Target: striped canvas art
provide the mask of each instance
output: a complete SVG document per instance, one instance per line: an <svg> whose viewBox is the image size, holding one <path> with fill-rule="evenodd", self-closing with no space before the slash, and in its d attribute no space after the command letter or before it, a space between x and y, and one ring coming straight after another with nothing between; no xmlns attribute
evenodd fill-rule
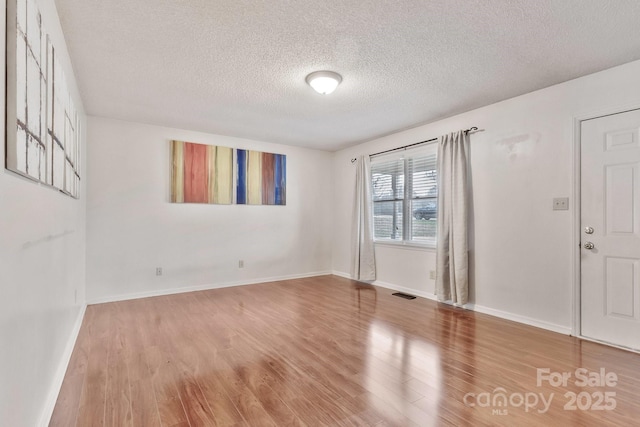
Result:
<svg viewBox="0 0 640 427"><path fill-rule="evenodd" d="M237 176L236 189L236 204L264 205L286 205L286 155L238 149L236 153Z"/></svg>
<svg viewBox="0 0 640 427"><path fill-rule="evenodd" d="M178 203L231 204L233 195L233 148L199 144L179 141L171 141L172 163L171 202Z"/></svg>

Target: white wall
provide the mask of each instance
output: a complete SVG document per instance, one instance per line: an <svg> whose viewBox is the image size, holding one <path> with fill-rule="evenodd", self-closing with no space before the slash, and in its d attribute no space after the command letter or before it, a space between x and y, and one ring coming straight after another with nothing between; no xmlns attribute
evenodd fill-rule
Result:
<svg viewBox="0 0 640 427"><path fill-rule="evenodd" d="M74 338L74 328L85 299L85 208L86 192L83 184L79 201L9 172L2 167L0 171L0 426L32 426L48 420L66 365L70 341ZM61 58L75 104L82 114L82 103L73 79L73 74L53 0L37 0L44 23ZM2 42L1 66L4 71L5 19L6 2L2 2L1 30ZM1 134L5 135L4 102L1 107ZM0 159L5 159L4 141L0 146Z"/></svg>
<svg viewBox="0 0 640 427"><path fill-rule="evenodd" d="M99 118L90 117L88 125L88 180L87 289L89 302L191 289L202 287L213 287L331 271L331 259L331 153L235 138ZM287 206L270 206L183 204L170 204L170 154L169 143L172 139L287 154ZM163 267L163 276L155 276L156 267ZM238 260L244 260L244 269L238 268Z"/></svg>
<svg viewBox="0 0 640 427"><path fill-rule="evenodd" d="M333 270L341 274L348 274L349 268L352 201L355 170L349 159L361 154L368 154L432 138L449 132L476 126L485 131L471 135L471 181L473 186L471 297L478 309L565 332L571 327L573 296L573 231L574 199L570 201L570 211L552 211L552 197L572 197L574 181L573 163L574 159L574 118L631 107L640 108L640 61L631 63L429 124L372 141L334 153L334 199ZM378 245L376 251L379 281L424 295L434 294L434 281L428 279L428 271L435 268L435 253L431 251L413 251Z"/></svg>

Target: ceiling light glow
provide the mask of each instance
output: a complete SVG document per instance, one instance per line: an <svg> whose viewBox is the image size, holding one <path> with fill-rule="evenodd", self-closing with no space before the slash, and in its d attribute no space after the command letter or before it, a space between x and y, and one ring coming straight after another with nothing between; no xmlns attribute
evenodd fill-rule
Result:
<svg viewBox="0 0 640 427"><path fill-rule="evenodd" d="M321 94L326 95L331 94L335 90L342 80L342 77L338 74L334 72L330 71L318 71L310 74L306 77L306 82L317 92Z"/></svg>

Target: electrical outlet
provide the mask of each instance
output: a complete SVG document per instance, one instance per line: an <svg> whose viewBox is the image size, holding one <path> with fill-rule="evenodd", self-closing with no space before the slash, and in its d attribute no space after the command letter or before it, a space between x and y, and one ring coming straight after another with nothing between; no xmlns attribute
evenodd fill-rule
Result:
<svg viewBox="0 0 640 427"><path fill-rule="evenodd" d="M431 270L429 275L431 280L435 280L436 278L436 272L435 270Z"/></svg>
<svg viewBox="0 0 640 427"><path fill-rule="evenodd" d="M568 210L569 208L569 198L567 197L565 198L554 198L553 201L553 210Z"/></svg>
<svg viewBox="0 0 640 427"><path fill-rule="evenodd" d="M239 268L244 268L244 262L243 260L239 260L238 265Z"/></svg>
<svg viewBox="0 0 640 427"><path fill-rule="evenodd" d="M162 267L157 267L156 270L156 276L162 276L163 272Z"/></svg>

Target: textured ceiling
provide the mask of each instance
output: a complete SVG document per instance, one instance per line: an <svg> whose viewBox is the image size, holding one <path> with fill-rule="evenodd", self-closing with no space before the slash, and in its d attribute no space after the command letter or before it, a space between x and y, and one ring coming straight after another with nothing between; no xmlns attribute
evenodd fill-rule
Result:
<svg viewBox="0 0 640 427"><path fill-rule="evenodd" d="M472 109L640 58L640 0L407 0L383 1L367 0L56 0L57 6L87 114L321 149L334 150L396 131ZM307 73L327 68L343 75L343 82L331 96L320 96L305 83Z"/></svg>

